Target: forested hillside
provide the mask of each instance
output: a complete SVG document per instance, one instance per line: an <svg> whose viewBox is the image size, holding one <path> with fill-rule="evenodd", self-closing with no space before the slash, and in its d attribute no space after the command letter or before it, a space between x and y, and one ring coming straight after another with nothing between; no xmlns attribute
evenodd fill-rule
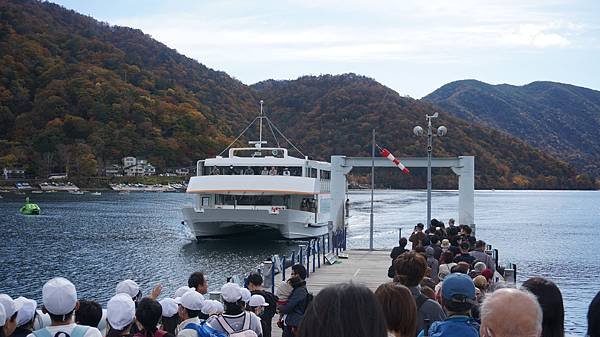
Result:
<svg viewBox="0 0 600 337"><path fill-rule="evenodd" d="M256 102L245 85L222 72L214 71L182 55L135 29L110 26L51 3L34 1L4 1L0 2L0 165L24 165L29 172L41 175L51 172L64 172L66 164L72 174L90 175L107 162L117 162L126 155L145 157L160 168L177 165L188 165L199 158L213 154L230 141L229 137L242 127L256 110Z"/></svg>
<svg viewBox="0 0 600 337"><path fill-rule="evenodd" d="M534 82L524 86L500 85L493 85L473 80L464 80L447 84L423 98L458 117L498 129L521 139L570 163L581 170L600 178L600 142L598 138L600 131L600 91L554 82Z"/></svg>
<svg viewBox="0 0 600 337"><path fill-rule="evenodd" d="M369 155L371 128L377 128L379 143L400 156L425 156L425 138L415 139L411 131L415 124L425 125L425 113L441 112L437 125L445 124L450 131L447 137L435 140L435 156L476 155L477 188L589 188L594 185L588 177L580 175L569 165L502 133L455 118L425 102L401 97L394 91L368 78L351 74L337 76L303 77L294 81L267 81L248 86L219 71L212 70L182 55L135 29L111 26L50 3L30 0L0 0L0 167L24 167L29 175L43 177L52 172L68 172L70 176L93 176L100 173L105 165L119 162L122 157L131 155L148 159L161 170L166 167L190 165L199 159L219 153L257 115L259 99L264 99L266 111L288 137L298 143L307 155L326 160L333 154L356 156ZM382 186L424 188L424 170L413 170L411 177L401 177L396 170L383 170L378 178ZM456 179L451 172L435 171L435 188L456 188Z"/></svg>
<svg viewBox="0 0 600 337"><path fill-rule="evenodd" d="M327 159L330 154L342 154L358 156L370 156L371 128L377 128L377 142L389 148L398 156L426 156L426 137L415 137L412 132L413 125L425 126L425 114L440 113L440 118L434 121L436 125L446 125L449 130L447 137L434 139L434 156L476 155L476 187L481 188L558 188L589 187L593 185L589 177L579 175L567 164L503 133L458 119L428 103L404 97L371 79L351 74L339 76L326 75L317 77L307 76L294 81L265 81L252 86L258 96L266 100L272 119L282 126L291 138L297 140L302 150L321 159ZM380 174L380 184L390 186L425 187L425 170L414 170L410 178L400 175L398 169L390 170ZM456 188L456 177L448 170L435 170L434 187Z"/></svg>

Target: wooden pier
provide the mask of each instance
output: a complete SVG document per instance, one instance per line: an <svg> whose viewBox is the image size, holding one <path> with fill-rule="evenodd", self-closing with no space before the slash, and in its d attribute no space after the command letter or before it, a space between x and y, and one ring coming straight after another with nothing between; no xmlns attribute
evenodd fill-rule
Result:
<svg viewBox="0 0 600 337"><path fill-rule="evenodd" d="M314 273L310 273L307 279L307 290L316 296L320 290L330 285L352 281L352 282L365 285L373 291L381 284L392 281L387 276L388 269L391 264L390 251L385 251L377 250L373 251L365 250L347 250L348 259L338 259L336 263L332 265L321 265ZM275 315L273 323L272 337L281 337L282 330L276 326L278 315ZM281 278L277 278L276 283L281 282Z"/></svg>

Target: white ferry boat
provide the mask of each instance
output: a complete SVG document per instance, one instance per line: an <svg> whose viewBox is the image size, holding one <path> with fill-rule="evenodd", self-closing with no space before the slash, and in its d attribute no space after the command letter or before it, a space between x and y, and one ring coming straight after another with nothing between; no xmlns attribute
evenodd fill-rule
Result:
<svg viewBox="0 0 600 337"><path fill-rule="evenodd" d="M227 236L267 229L276 230L286 239L299 239L319 236L327 233L329 229L330 211L330 197L329 184L331 165L327 162L318 161L290 156L287 149L282 147L262 147L267 142L262 139L263 119L287 140L263 113L261 100L261 114L251 123L260 122L259 141L248 142L254 147L236 148L228 148L228 157L219 156L197 161L197 175L191 178L188 184L187 193L195 194L195 205L182 209L185 222L197 239Z"/></svg>

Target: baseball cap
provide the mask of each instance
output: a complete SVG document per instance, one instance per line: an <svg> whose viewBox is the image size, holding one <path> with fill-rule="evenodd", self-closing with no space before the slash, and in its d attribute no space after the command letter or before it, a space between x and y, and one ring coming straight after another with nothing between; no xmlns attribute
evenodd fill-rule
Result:
<svg viewBox="0 0 600 337"><path fill-rule="evenodd" d="M191 310L197 311L202 309L204 298L201 294L195 291L189 291L187 292L181 296L180 303L184 308Z"/></svg>
<svg viewBox="0 0 600 337"><path fill-rule="evenodd" d="M211 315L223 313L224 312L224 308L222 303L216 300L207 300L203 302L203 306L202 307L201 312L207 315Z"/></svg>
<svg viewBox="0 0 600 337"><path fill-rule="evenodd" d="M0 307L0 328L4 326L6 321L6 316L4 308L1 304Z"/></svg>
<svg viewBox="0 0 600 337"><path fill-rule="evenodd" d="M18 303L13 300L9 295L5 294L0 294L0 305L3 306L5 313L5 320L11 317L21 308L22 304L23 303Z"/></svg>
<svg viewBox="0 0 600 337"><path fill-rule="evenodd" d="M224 301L229 303L233 303L238 301L242 298L242 294L241 289L237 284L228 282L230 283L228 283L224 284L221 289L221 295Z"/></svg>
<svg viewBox="0 0 600 337"><path fill-rule="evenodd" d="M475 299L475 286L473 282L470 277L464 274L458 273L454 273L445 277L442 286L442 296L445 300L449 300L459 302L470 302L472 303Z"/></svg>
<svg viewBox="0 0 600 337"><path fill-rule="evenodd" d="M42 297L44 306L49 313L56 315L65 315L71 313L75 308L77 301L77 295L75 286L67 279L60 277L56 277L46 282L43 287L42 292Z"/></svg>
<svg viewBox="0 0 600 337"><path fill-rule="evenodd" d="M134 281L130 279L126 279L126 280L119 282L116 287L116 292L117 294L122 293L128 294L131 298L135 298L139 294L140 290L138 284Z"/></svg>
<svg viewBox="0 0 600 337"><path fill-rule="evenodd" d="M166 298L159 301L159 302L162 308L162 316L165 317L171 317L177 314L178 308L178 303L176 303L174 299L170 298Z"/></svg>
<svg viewBox="0 0 600 337"><path fill-rule="evenodd" d="M252 307L259 307L259 306L263 307L270 306L268 305L270 304L266 303L265 298L261 295L255 294L257 295L252 295L249 301L249 306Z"/></svg>
<svg viewBox="0 0 600 337"><path fill-rule="evenodd" d="M37 303L35 300L25 298L21 296L15 299L14 301L16 305L20 305L22 307L18 310L17 319L17 328L33 320L36 313Z"/></svg>
<svg viewBox="0 0 600 337"><path fill-rule="evenodd" d="M240 288L242 299L245 303L248 303L252 295L250 291L246 288Z"/></svg>
<svg viewBox="0 0 600 337"><path fill-rule="evenodd" d="M191 290L195 290L196 289L189 287L185 286L181 286L183 287L180 287L175 291L174 298L180 297L187 292Z"/></svg>
<svg viewBox="0 0 600 337"><path fill-rule="evenodd" d="M122 330L123 329L134 321L135 317L135 304L130 295L126 293L119 293L110 299L107 304L107 319L111 327L118 330Z"/></svg>

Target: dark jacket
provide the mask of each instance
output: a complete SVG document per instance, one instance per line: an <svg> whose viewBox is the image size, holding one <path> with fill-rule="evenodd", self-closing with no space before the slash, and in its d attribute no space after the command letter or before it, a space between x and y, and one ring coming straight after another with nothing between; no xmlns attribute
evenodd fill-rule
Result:
<svg viewBox="0 0 600 337"><path fill-rule="evenodd" d="M24 327L17 327L11 336L12 337L25 337L33 332L32 330L23 328Z"/></svg>
<svg viewBox="0 0 600 337"><path fill-rule="evenodd" d="M399 256L405 252L406 252L410 251L406 249L403 247L397 246L393 248L390 254L391 259L394 260Z"/></svg>
<svg viewBox="0 0 600 337"><path fill-rule="evenodd" d="M271 337L271 328L272 319L276 312L277 298L275 295L270 292L263 290L256 290L251 292L252 295L260 295L264 297L266 302L269 304L266 308L265 306L263 313L260 316L261 322L263 329L263 337Z"/></svg>
<svg viewBox="0 0 600 337"><path fill-rule="evenodd" d="M280 313L287 315L285 319L285 323L289 326L299 326L303 318L304 313L306 308L306 304L308 293L306 286L306 282L298 279L300 281L292 282L291 286L295 287L288 299L287 303L279 306Z"/></svg>

